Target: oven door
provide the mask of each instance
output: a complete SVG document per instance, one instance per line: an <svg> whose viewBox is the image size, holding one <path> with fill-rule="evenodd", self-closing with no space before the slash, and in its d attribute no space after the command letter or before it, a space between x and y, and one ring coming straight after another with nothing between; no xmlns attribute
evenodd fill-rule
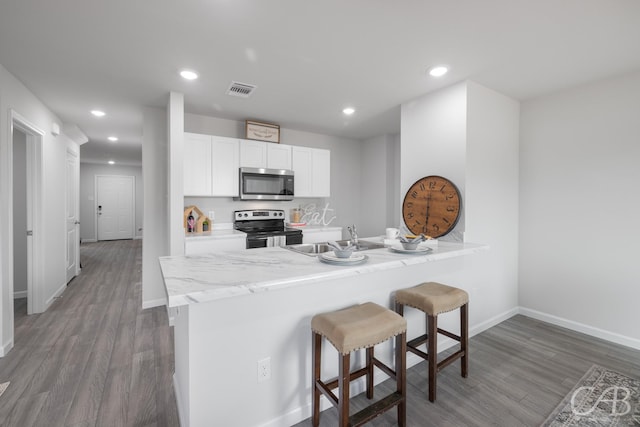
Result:
<svg viewBox="0 0 640 427"><path fill-rule="evenodd" d="M247 236L246 247L247 249L268 247L274 247L295 244L301 244L303 237L302 233L298 232L293 233L289 232L274 232L270 233L259 233Z"/></svg>

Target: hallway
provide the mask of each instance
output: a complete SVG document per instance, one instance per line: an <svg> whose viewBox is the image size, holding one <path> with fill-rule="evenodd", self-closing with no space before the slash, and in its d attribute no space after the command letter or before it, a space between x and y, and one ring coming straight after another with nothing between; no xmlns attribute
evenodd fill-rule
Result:
<svg viewBox="0 0 640 427"><path fill-rule="evenodd" d="M16 315L14 347L6 357L0 359L0 383L12 382L0 398L0 425L21 427L36 426L178 426L177 411L172 387L173 359L172 331L169 326L165 307L141 310L141 258L142 240L120 240L85 244L81 245L82 274L71 281L62 296L43 314L28 316ZM16 307L23 305L25 300L16 300Z"/></svg>

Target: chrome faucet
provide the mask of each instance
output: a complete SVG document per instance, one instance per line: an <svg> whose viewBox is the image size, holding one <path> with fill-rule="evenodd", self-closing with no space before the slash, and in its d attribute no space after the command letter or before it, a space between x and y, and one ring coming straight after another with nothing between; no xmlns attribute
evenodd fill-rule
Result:
<svg viewBox="0 0 640 427"><path fill-rule="evenodd" d="M347 227L348 230L351 236L352 243L357 246L358 244L358 237L355 224L352 225Z"/></svg>

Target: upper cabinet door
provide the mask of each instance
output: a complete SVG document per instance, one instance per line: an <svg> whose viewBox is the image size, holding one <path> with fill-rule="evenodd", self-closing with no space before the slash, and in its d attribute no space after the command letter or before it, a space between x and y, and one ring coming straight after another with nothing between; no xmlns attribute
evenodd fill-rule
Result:
<svg viewBox="0 0 640 427"><path fill-rule="evenodd" d="M214 136L212 139L212 155L211 159L212 165L212 196L220 196L237 197L239 194L239 140L232 138L218 137Z"/></svg>
<svg viewBox="0 0 640 427"><path fill-rule="evenodd" d="M183 187L184 195L189 196L210 196L212 191L211 149L211 136L207 135L188 133L184 133Z"/></svg>
<svg viewBox="0 0 640 427"><path fill-rule="evenodd" d="M261 141L245 140L240 140L240 166L244 167L263 168L267 167L267 143Z"/></svg>
<svg viewBox="0 0 640 427"><path fill-rule="evenodd" d="M289 170L292 169L292 147L289 145L278 144L272 143L267 143L267 168L276 169L285 169Z"/></svg>
<svg viewBox="0 0 640 427"><path fill-rule="evenodd" d="M302 147L294 146L292 149L292 168L294 172L294 197L311 197L311 178L312 170L311 149L307 147Z"/></svg>
<svg viewBox="0 0 640 427"><path fill-rule="evenodd" d="M292 149L292 168L295 172L294 185L294 193L295 197L330 197L330 151L328 150L294 146Z"/></svg>
<svg viewBox="0 0 640 427"><path fill-rule="evenodd" d="M330 151L322 149L312 149L312 192L314 197L330 197Z"/></svg>

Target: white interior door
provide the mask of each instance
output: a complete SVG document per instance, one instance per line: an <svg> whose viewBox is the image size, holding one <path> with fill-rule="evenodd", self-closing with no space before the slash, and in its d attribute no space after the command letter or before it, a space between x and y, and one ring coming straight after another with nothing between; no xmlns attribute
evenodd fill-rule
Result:
<svg viewBox="0 0 640 427"><path fill-rule="evenodd" d="M66 196L66 228L67 242L66 265L66 277L67 283L79 273L79 177L79 161L77 153L68 150L66 162L66 186L65 190Z"/></svg>
<svg viewBox="0 0 640 427"><path fill-rule="evenodd" d="M131 176L96 176L97 234L97 240L133 239L134 235L134 191L135 177Z"/></svg>

